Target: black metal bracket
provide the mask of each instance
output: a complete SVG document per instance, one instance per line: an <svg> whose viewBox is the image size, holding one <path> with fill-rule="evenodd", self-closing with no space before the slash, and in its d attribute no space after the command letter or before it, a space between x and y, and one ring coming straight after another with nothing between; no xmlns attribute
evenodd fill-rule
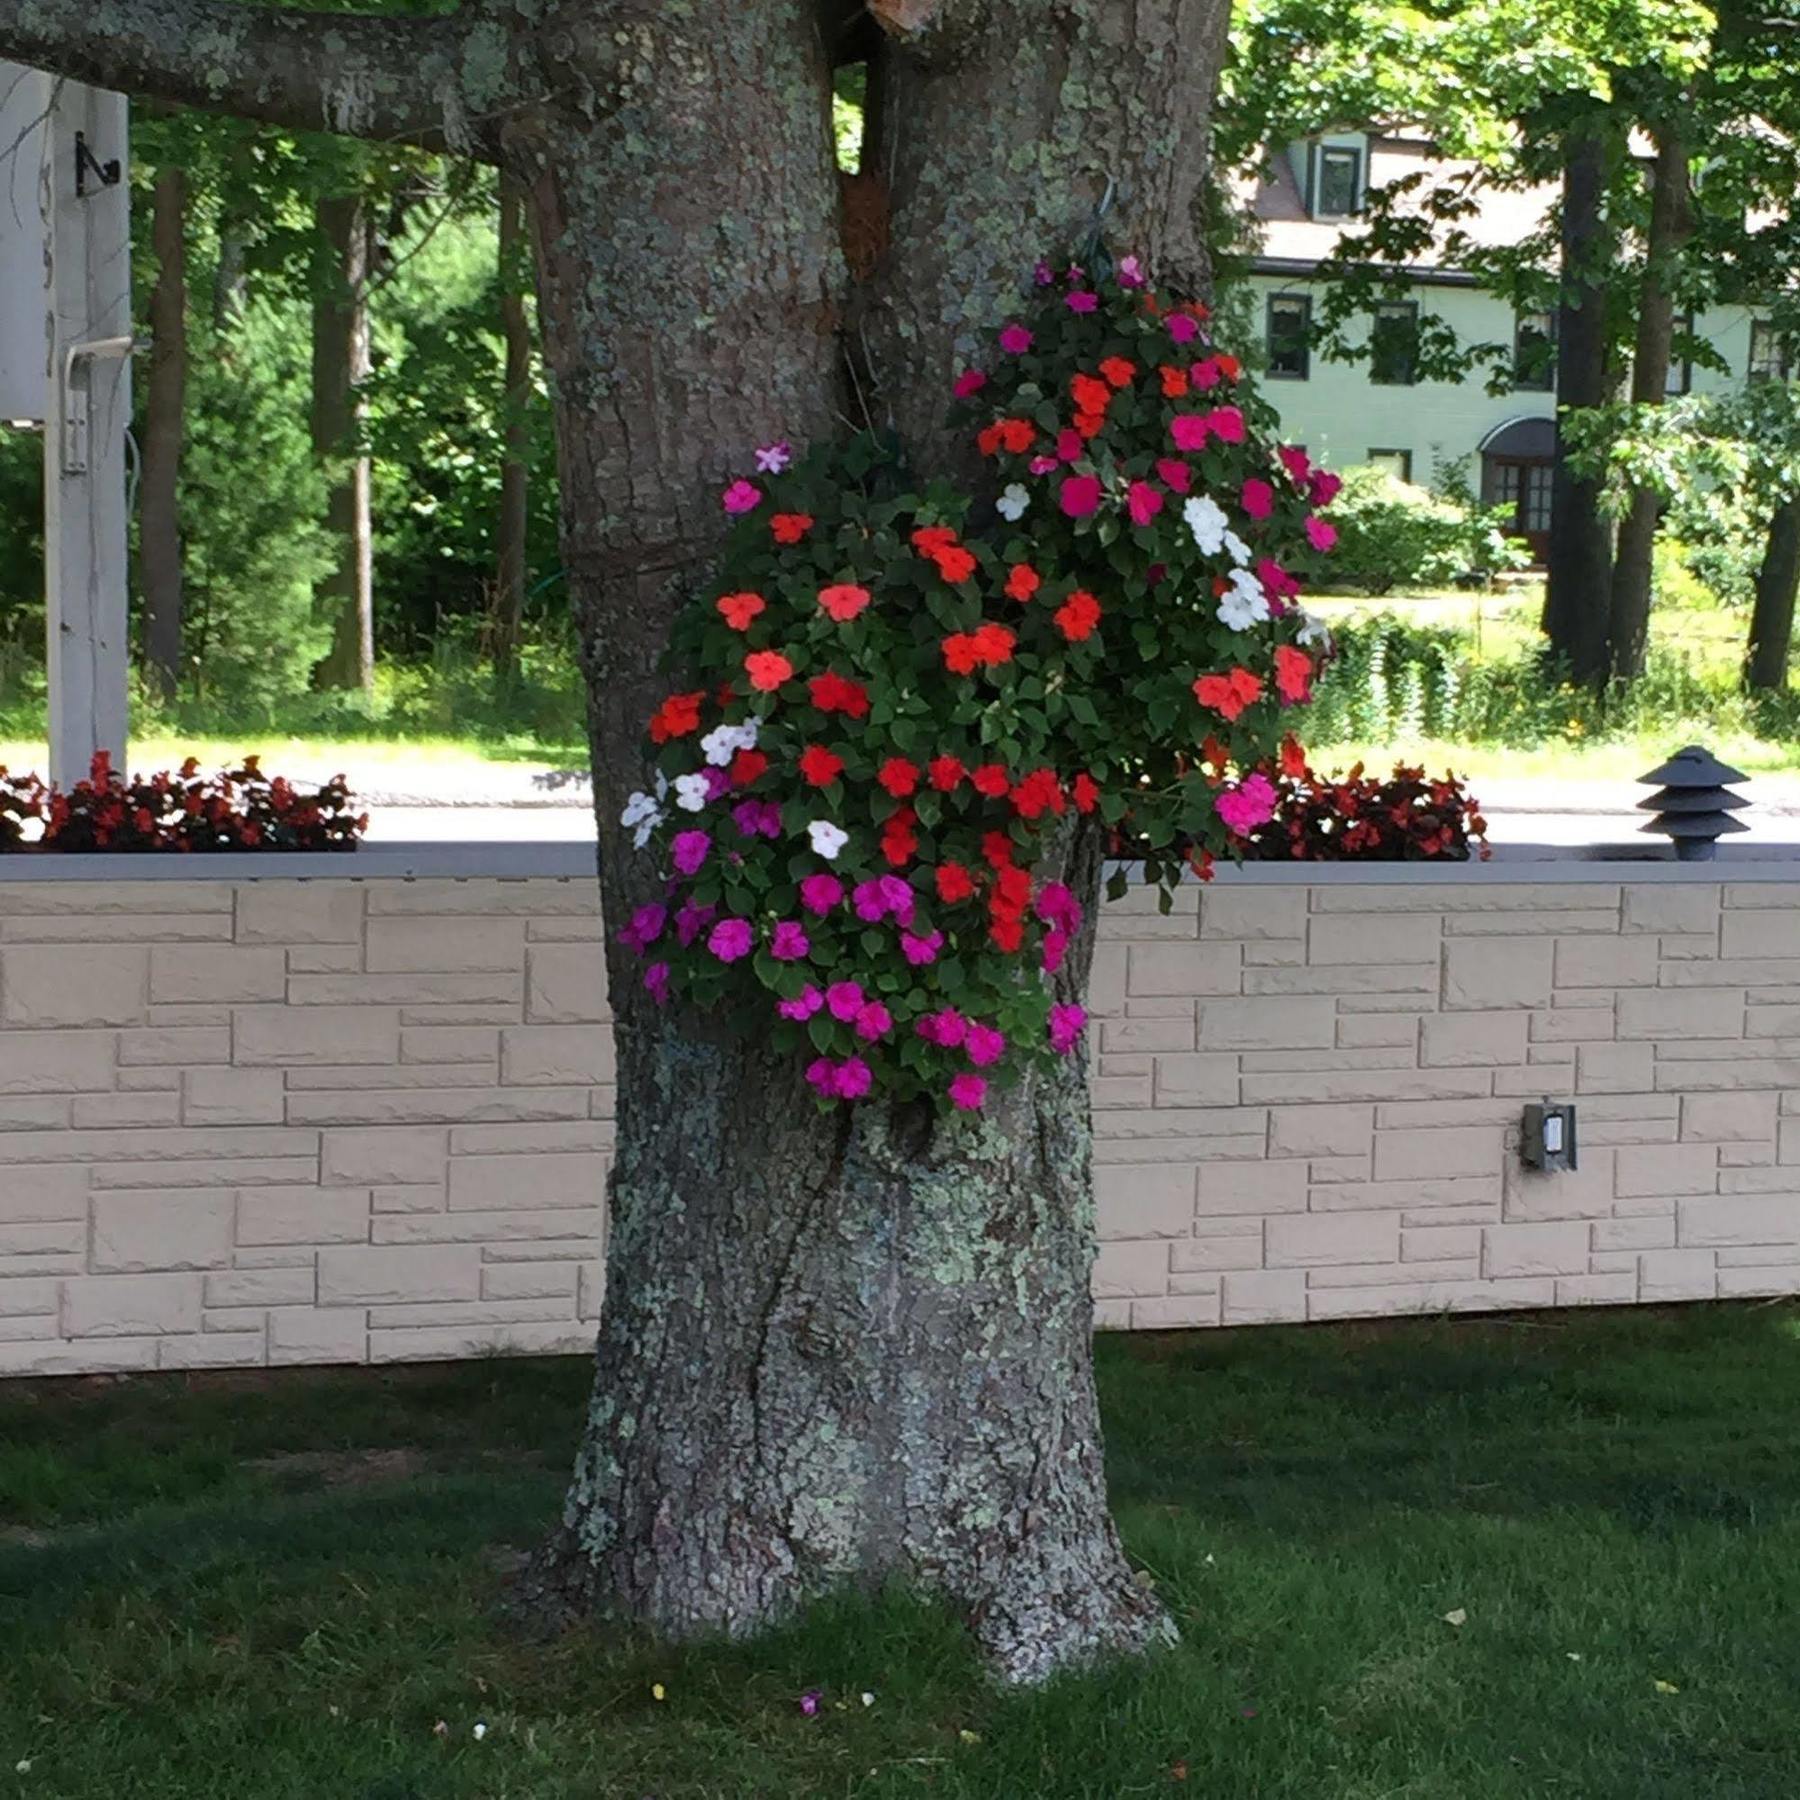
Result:
<svg viewBox="0 0 1800 1800"><path fill-rule="evenodd" d="M75 135L75 185L77 198L88 198L90 174L95 179L99 188L108 188L118 184L122 176L121 162L116 157L103 163L97 159L87 142L84 133L78 131Z"/></svg>

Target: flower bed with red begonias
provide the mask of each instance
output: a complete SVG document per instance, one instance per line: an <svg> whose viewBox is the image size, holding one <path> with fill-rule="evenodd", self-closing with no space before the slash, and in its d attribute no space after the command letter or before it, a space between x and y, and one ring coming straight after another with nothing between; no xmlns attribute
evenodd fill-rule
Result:
<svg viewBox="0 0 1800 1800"><path fill-rule="evenodd" d="M1370 776L1359 762L1346 775L1320 776L1308 769L1279 778L1275 813L1254 835L1245 855L1258 860L1467 860L1473 852L1487 860L1486 825L1477 801L1454 775L1428 779L1422 769L1400 765L1389 778Z"/></svg>
<svg viewBox="0 0 1800 1800"><path fill-rule="evenodd" d="M1306 699L1328 637L1297 603L1301 575L1332 546L1334 478L1270 437L1272 415L1243 382L1239 361L1213 343L1204 306L1157 297L1129 256L1109 272L1044 267L986 363L956 378L954 420L970 430L985 473L984 501L943 483L913 489L892 454L870 437L798 459L774 443L721 496L733 523L720 574L678 622L670 665L686 677L649 721L656 775L621 818L664 882L619 934L643 958L642 983L654 999L736 1010L805 1062L822 1100L921 1095L973 1110L1030 1058L1071 1051L1085 1018L1056 982L1084 903L1063 875L1081 822L1165 887L1218 854L1243 855L1275 813L1279 777L1306 767L1289 721Z"/></svg>
<svg viewBox="0 0 1800 1800"><path fill-rule="evenodd" d="M204 776L191 758L176 772L136 778L119 774L105 752L95 755L89 777L66 791L49 787L34 775L15 776L0 768L0 853L200 853L238 851L281 852L354 850L367 827L367 815L352 811L353 798L341 777L310 791L262 773L254 756L235 769Z"/></svg>

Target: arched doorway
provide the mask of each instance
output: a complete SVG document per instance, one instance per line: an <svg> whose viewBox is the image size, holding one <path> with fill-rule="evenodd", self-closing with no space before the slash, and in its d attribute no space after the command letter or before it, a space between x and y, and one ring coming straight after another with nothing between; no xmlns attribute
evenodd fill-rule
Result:
<svg viewBox="0 0 1800 1800"><path fill-rule="evenodd" d="M1536 563L1545 561L1550 524L1556 424L1548 417L1517 418L1495 429L1481 442L1481 494L1485 505L1511 509L1514 533L1525 541Z"/></svg>

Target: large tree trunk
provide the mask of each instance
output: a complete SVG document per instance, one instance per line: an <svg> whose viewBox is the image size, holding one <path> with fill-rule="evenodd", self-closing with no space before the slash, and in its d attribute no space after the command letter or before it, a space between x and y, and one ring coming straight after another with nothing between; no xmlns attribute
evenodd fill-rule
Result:
<svg viewBox="0 0 1800 1800"><path fill-rule="evenodd" d="M153 188L152 245L158 270L148 306L152 342L146 400L140 500L139 570L144 606L144 649L147 674L165 701L173 698L179 685L183 647L183 558L178 495L185 434L185 404L188 358L186 311L186 177L181 167L159 168Z"/></svg>
<svg viewBox="0 0 1800 1800"><path fill-rule="evenodd" d="M1763 554L1756 577L1754 603L1745 673L1745 685L1753 691L1780 692L1787 684L1797 591L1800 587L1800 496L1777 505L1770 521Z"/></svg>
<svg viewBox="0 0 1800 1800"><path fill-rule="evenodd" d="M331 469L326 518L336 551L335 565L316 588L318 614L332 625L332 644L317 673L320 686L373 691L374 669L370 464L356 448L362 417L361 387L369 372L369 339L366 298L371 242L363 200L348 196L320 199L315 212L316 225L328 252L325 278L315 285L312 307L311 431L314 451Z"/></svg>
<svg viewBox="0 0 1800 1800"><path fill-rule="evenodd" d="M1557 413L1604 405L1613 391L1606 314L1608 266L1614 235L1604 213L1608 144L1598 125L1570 129L1565 136L1561 229L1562 288L1558 314ZM1553 651L1564 658L1575 681L1598 686L1606 677L1612 556L1611 528L1602 510L1603 478L1577 472L1567 455L1559 423L1547 560L1547 589L1543 625Z"/></svg>
<svg viewBox="0 0 1800 1800"><path fill-rule="evenodd" d="M496 546L496 586L493 622L493 658L496 675L504 681L516 673L527 576L529 419L531 340L524 295L520 292L526 236L524 197L513 183L503 179L500 188L499 221L500 314L504 348L503 449Z"/></svg>
<svg viewBox="0 0 1800 1800"><path fill-rule="evenodd" d="M1639 406L1659 406L1666 400L1675 318L1674 275L1692 229L1685 134L1671 121L1659 127L1652 183L1652 206L1635 341L1631 399ZM1662 505L1652 487L1635 488L1618 530L1610 600L1610 665L1613 678L1634 679L1644 672L1652 597L1654 549Z"/></svg>

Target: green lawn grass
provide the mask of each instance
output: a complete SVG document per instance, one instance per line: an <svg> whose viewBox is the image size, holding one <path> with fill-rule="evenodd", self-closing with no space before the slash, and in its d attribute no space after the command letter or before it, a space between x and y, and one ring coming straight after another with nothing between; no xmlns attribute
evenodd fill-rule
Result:
<svg viewBox="0 0 1800 1800"><path fill-rule="evenodd" d="M1800 1307L1772 1305L1102 1340L1100 1362L1114 1494L1128 1545L1182 1622L1179 1650L1009 1697L986 1685L952 1619L902 1600L839 1603L754 1646L658 1651L603 1628L536 1646L511 1636L497 1610L507 1567L553 1517L588 1376L585 1360L0 1386L0 1794L72 1800L606 1800L843 1796L1117 1797L1187 1793L1259 1800L1695 1800L1800 1793ZM823 1690L819 1716L801 1716L800 1694Z"/></svg>

